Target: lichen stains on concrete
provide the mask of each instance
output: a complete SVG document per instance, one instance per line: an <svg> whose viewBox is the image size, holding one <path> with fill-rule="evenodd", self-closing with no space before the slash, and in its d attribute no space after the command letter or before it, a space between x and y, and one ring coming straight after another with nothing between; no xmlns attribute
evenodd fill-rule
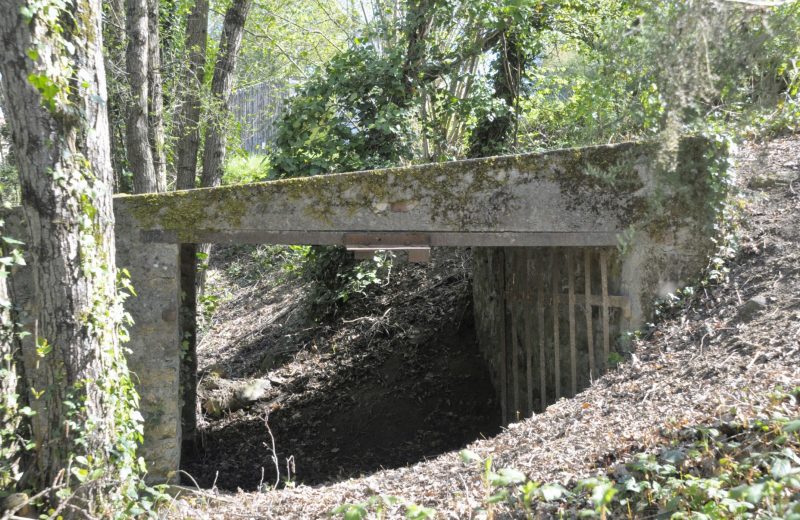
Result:
<svg viewBox="0 0 800 520"><path fill-rule="evenodd" d="M398 213L390 210L414 200L413 208L403 213L419 216L420 222L447 230L493 229L504 223L508 225L509 215L522 215L526 207L585 215L591 220L608 219L619 229L647 222L646 227L656 229L689 210L695 216L697 195L675 188L675 175L683 183L692 169L706 169L706 164L695 164L707 146L694 138L682 151L691 156L682 162L680 172L659 172L657 159L659 148L656 143L631 143L412 166L379 170L287 179L252 184L154 194L118 197L142 229L174 232L180 241L191 242L198 232L230 231L261 225L261 215L323 229L345 221L362 224ZM552 188L561 195L554 199Z"/></svg>

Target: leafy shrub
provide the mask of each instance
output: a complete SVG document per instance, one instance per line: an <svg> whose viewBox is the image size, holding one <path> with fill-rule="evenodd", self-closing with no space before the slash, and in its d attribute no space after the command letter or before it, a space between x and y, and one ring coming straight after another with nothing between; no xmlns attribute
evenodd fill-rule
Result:
<svg viewBox="0 0 800 520"><path fill-rule="evenodd" d="M367 288L381 283L390 276L393 258L392 254L387 252L377 252L371 259L360 261L355 260L352 253L340 247L322 246L312 246L304 249L305 258L300 267L294 267L305 279L315 282L310 297L312 314L320 320L328 319L337 313L341 306L356 295L363 295Z"/></svg>
<svg viewBox="0 0 800 520"><path fill-rule="evenodd" d="M269 156L244 154L245 155L237 155L229 159L226 163L222 181L223 185L245 184L267 180L269 176L270 166Z"/></svg>
<svg viewBox="0 0 800 520"><path fill-rule="evenodd" d="M280 123L276 142L277 152L272 158L274 175L278 177L293 177L394 166L402 160L410 158L412 149L411 110L406 102L406 89L402 79L402 56L394 51L381 55L370 42L360 42L333 58L322 72L311 79L291 102Z"/></svg>

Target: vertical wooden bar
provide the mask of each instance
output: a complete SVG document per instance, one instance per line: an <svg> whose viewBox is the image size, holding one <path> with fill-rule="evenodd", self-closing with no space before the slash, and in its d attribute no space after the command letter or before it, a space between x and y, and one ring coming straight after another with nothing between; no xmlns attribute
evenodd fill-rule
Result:
<svg viewBox="0 0 800 520"><path fill-rule="evenodd" d="M517 247L509 251L511 257L509 263L511 270L511 308L510 312L511 320L511 342L510 355L512 356L511 363L513 391L513 420L520 420L520 414L519 369L519 356L518 315L520 304L520 286L519 251Z"/></svg>
<svg viewBox="0 0 800 520"><path fill-rule="evenodd" d="M608 254L606 250L601 250L600 260L601 264L602 305L603 335L603 349L604 357L603 364L604 370L608 370L608 361L610 353L609 320L609 304L608 291L607 268Z"/></svg>
<svg viewBox="0 0 800 520"><path fill-rule="evenodd" d="M591 287L591 250L587 248L584 251L584 277L585 307L586 323L587 341L589 364L590 380L594 379L596 375L595 364L595 358L593 340L593 330L592 315L591 296L592 292Z"/></svg>
<svg viewBox="0 0 800 520"><path fill-rule="evenodd" d="M575 308L576 303L575 288L575 258L571 248L567 250L566 259L566 263L568 271L568 289L569 307L568 311L569 317L570 362L571 374L571 396L577 395L577 366Z"/></svg>
<svg viewBox="0 0 800 520"><path fill-rule="evenodd" d="M508 383L507 379L506 358L506 349L507 345L506 336L507 329L506 316L506 309L507 305L506 294L506 282L507 274L505 268L505 250L502 248L496 248L495 253L492 258L497 265L499 281L498 286L498 319L499 323L498 330L500 381L501 418L504 425L508 423L508 412L507 408L508 400L507 389Z"/></svg>
<svg viewBox="0 0 800 520"><path fill-rule="evenodd" d="M553 324L553 346L555 385L555 399L558 400L562 396L561 389L560 360L560 327L559 321L560 315L559 311L560 299L560 272L556 249L552 247L550 255L552 267L552 280L551 284L552 302Z"/></svg>
<svg viewBox="0 0 800 520"><path fill-rule="evenodd" d="M539 269L537 273L537 284L538 302L537 307L539 351L540 391L540 402L541 412L545 411L547 404L547 393L546 388L547 384L546 373L545 333L544 306L544 278L548 274L544 267L544 253L538 255L539 262Z"/></svg>
<svg viewBox="0 0 800 520"><path fill-rule="evenodd" d="M523 284L525 292L523 310L524 314L523 319L524 325L526 364L526 380L527 402L526 415L529 416L534 413L533 394L533 342L532 317L534 298L534 288L531 282L531 272L535 267L534 261L530 248L525 248L525 270L523 280Z"/></svg>

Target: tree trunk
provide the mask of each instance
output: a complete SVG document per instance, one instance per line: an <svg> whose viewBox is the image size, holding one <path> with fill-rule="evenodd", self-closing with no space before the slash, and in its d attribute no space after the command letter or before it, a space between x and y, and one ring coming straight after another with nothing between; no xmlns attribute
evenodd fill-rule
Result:
<svg viewBox="0 0 800 520"><path fill-rule="evenodd" d="M163 93L161 67L160 47L159 6L160 0L147 0L148 11L147 13L149 34L148 35L148 66L147 70L149 99L148 104L149 108L148 117L148 137L151 149L152 162L159 192L166 191L166 166L163 112Z"/></svg>
<svg viewBox="0 0 800 520"><path fill-rule="evenodd" d="M125 6L123 0L108 0L103 3L104 17L103 29L104 33L104 62L108 80L107 88L108 92L107 111L108 111L112 166L114 174L114 191L121 193L131 192L132 188L129 177L124 174L128 167L124 134L127 105L126 98L129 92L125 71L126 48L127 40L125 30Z"/></svg>
<svg viewBox="0 0 800 520"><path fill-rule="evenodd" d="M186 76L183 83L184 91L182 108L178 120L178 135L176 147L177 163L177 170L176 189L191 189L196 187L198 153L200 140L199 127L201 109L200 98L200 93L203 88L207 45L208 19L208 0L197 0L187 18L186 34L186 46L188 53L189 64Z"/></svg>
<svg viewBox="0 0 800 520"><path fill-rule="evenodd" d="M216 113L206 129L201 183L203 187L220 186L227 145L224 124L228 115L228 101L233 87L233 74L241 45L247 15L252 4L252 0L234 0L225 15L211 87L211 93L215 103ZM190 439L196 429L196 390L197 386L196 371L196 341L189 341L182 369L183 381L184 408L183 421L184 433ZM204 258L203 262L207 263L211 250L211 244L189 245L181 247L181 260L183 269L188 269L192 263L196 267L198 254ZM186 285L195 282L195 290L202 295L205 281L205 269L196 270L196 279L192 280L185 275L182 279L184 291L191 289ZM195 294L187 294L185 305L197 300ZM194 324L186 320L186 324Z"/></svg>
<svg viewBox="0 0 800 520"><path fill-rule="evenodd" d="M523 61L524 52L520 47L517 35L512 31L508 30L501 33L497 41L497 56L494 62L493 84L494 88L494 97L504 103L504 110L499 114L491 114L484 117L477 126L470 140L469 157L483 157L502 154L508 150L509 140L513 135L516 128L516 115L515 111L519 90L522 70L525 65Z"/></svg>
<svg viewBox="0 0 800 520"><path fill-rule="evenodd" d="M131 92L131 98L128 109L128 117L126 131L127 150L130 168L133 174L134 193L142 193L164 191L165 186L159 186L149 143L148 106L149 97L148 86L148 31L147 0L127 0L126 23L128 38L126 65Z"/></svg>
<svg viewBox="0 0 800 520"><path fill-rule="evenodd" d="M6 93L6 112L17 151L23 211L29 233L27 247L32 257L36 349L24 353L25 371L34 410L35 467L30 474L39 490L59 481L75 488L77 481L68 467L80 467L103 468L105 482L120 482L119 469L131 466L121 459L131 456L136 437L132 415L135 398L118 340L122 310L117 296L108 122L105 104L107 93L102 51L100 0L68 1L56 21L61 31L53 31L35 5L22 0L0 0L3 15L0 19L0 70ZM69 63L69 67L58 68L57 63Z"/></svg>
<svg viewBox="0 0 800 520"><path fill-rule="evenodd" d="M202 187L211 187L218 186L221 182L226 150L226 141L224 126L229 110L228 103L233 84L233 74L241 45L245 22L253 0L234 0L226 12L215 65L211 88L211 92L215 105L217 120L209 124L205 136L203 163Z"/></svg>
<svg viewBox="0 0 800 520"><path fill-rule="evenodd" d="M189 65L183 84L183 102L178 121L178 136L176 148L177 160L176 190L196 188L198 154L200 139L199 126L201 110L200 93L204 83L205 63L207 47L208 15L208 0L197 0L187 18L186 31L186 48L188 52ZM183 399L182 418L182 438L189 449L193 444L196 431L196 411L197 359L196 355L197 259L197 244L181 244L180 251L182 305L180 315L182 336L184 343L185 353L181 366L181 391Z"/></svg>

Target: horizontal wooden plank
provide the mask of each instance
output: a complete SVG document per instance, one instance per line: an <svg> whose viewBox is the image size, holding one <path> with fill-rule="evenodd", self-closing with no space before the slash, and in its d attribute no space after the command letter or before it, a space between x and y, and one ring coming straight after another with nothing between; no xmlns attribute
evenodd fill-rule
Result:
<svg viewBox="0 0 800 520"><path fill-rule="evenodd" d="M430 234L426 233L384 232L386 233L345 233L343 239L345 245L350 246L362 245L385 249L406 246L429 246L431 242Z"/></svg>

